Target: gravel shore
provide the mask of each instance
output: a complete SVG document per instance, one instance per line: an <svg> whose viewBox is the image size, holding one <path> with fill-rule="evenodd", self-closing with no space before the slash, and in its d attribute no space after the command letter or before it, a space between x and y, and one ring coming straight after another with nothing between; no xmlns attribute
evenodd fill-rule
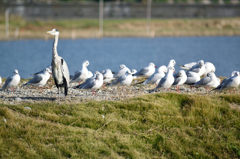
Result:
<svg viewBox="0 0 240 159"><path fill-rule="evenodd" d="M92 100L99 101L107 100L110 101L114 101L126 99L143 95L148 94L160 92L169 92L189 94L212 95L222 93L218 91L211 91L211 89L207 89L203 87L191 87L187 85L180 86L180 91L177 91L173 85L169 90L164 89L160 89L156 91L151 91L157 86L153 85L149 85L135 84L139 82L135 80L135 83L130 86L121 86L117 85L111 86L105 86L98 90L94 91L95 90L90 90L74 89L72 85L69 89L69 94L66 98L61 92L60 99L59 101L58 98L57 89L54 85L42 88L38 88L31 86L22 87L18 87L14 92L9 90L0 91L0 102L7 104L13 104L21 102L28 102L32 103L39 102L56 102L71 103L75 103ZM238 91L233 93L240 93L238 89Z"/></svg>

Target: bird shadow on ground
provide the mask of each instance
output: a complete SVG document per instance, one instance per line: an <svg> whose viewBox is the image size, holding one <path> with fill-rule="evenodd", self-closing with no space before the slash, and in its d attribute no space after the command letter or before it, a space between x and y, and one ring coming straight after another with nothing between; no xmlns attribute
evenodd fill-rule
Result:
<svg viewBox="0 0 240 159"><path fill-rule="evenodd" d="M58 99L54 97L4 97L10 100L16 100L14 101L19 100L27 100L42 101L54 101Z"/></svg>

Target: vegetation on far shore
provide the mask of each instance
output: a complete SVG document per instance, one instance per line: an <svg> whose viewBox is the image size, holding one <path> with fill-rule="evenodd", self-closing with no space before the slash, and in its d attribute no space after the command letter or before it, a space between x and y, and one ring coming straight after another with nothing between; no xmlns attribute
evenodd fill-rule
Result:
<svg viewBox="0 0 240 159"><path fill-rule="evenodd" d="M53 27L58 28L61 32L61 38L94 38L103 36L106 37L147 37L170 36L221 36L225 35L227 36L240 35L240 17L232 18L225 18L203 19L152 19L150 29L147 33L147 23L146 19L108 19L104 20L104 26L103 33L104 34L100 35L99 30L99 26L98 19L80 19L58 20L28 20L18 17L11 15L10 18L10 33L9 38L6 37L5 32L5 21L4 16L0 16L0 40L14 39L37 38L41 38L45 39L48 38L46 31L52 29Z"/></svg>
<svg viewBox="0 0 240 159"><path fill-rule="evenodd" d="M240 95L216 95L214 96L190 95L171 93L157 93L122 101L91 101L75 104L40 103L36 104L29 103L15 104L17 105L0 104L0 158L223 158L240 158Z"/></svg>

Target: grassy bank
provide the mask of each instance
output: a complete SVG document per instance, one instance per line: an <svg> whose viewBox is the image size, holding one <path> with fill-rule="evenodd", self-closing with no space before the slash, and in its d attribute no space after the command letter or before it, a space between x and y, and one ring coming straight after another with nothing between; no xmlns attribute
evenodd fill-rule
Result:
<svg viewBox="0 0 240 159"><path fill-rule="evenodd" d="M218 36L225 35L229 36L236 35L240 35L240 17L236 18L230 18L208 19L153 19L151 22L150 30L151 31L147 32L146 21L145 19L120 19L104 20L104 31L102 36L111 37L146 37L169 36ZM40 20L28 20L20 18L21 17L10 16L10 32L9 39L13 39L15 38L19 39L30 38L48 38L45 31L52 29L53 27L58 28L61 32L61 38L93 38L101 36L100 34L99 36L98 19L87 19L65 20L50 20L46 21ZM5 31L5 23L4 18L2 15L0 18L0 40L6 40Z"/></svg>
<svg viewBox="0 0 240 159"><path fill-rule="evenodd" d="M240 95L225 95L211 96L189 95L169 93L163 93L161 94L153 94L131 99L127 101L118 101L114 102L106 101L99 102L91 101L77 104L59 105L55 103L28 104L10 105L0 104L0 158L240 158ZM23 107L30 107L30 110Z"/></svg>

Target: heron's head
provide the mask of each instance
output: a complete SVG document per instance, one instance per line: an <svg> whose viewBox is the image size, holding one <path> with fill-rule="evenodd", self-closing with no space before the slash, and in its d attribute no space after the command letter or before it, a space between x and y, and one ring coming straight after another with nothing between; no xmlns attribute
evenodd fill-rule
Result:
<svg viewBox="0 0 240 159"><path fill-rule="evenodd" d="M16 68L14 71L14 74L19 74L18 70Z"/></svg>
<svg viewBox="0 0 240 159"><path fill-rule="evenodd" d="M53 35L59 35L59 31L58 30L54 28L55 29L51 29L53 30L47 32L48 34Z"/></svg>

